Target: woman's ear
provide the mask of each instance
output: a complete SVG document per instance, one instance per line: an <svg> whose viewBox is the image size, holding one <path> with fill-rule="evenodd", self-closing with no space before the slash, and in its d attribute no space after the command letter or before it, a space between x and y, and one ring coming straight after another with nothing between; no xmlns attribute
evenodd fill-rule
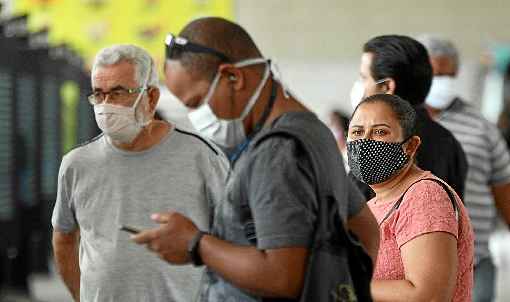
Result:
<svg viewBox="0 0 510 302"><path fill-rule="evenodd" d="M409 139L405 147L405 152L410 158L415 157L418 150L421 144L421 139L420 137L415 135L410 138Z"/></svg>

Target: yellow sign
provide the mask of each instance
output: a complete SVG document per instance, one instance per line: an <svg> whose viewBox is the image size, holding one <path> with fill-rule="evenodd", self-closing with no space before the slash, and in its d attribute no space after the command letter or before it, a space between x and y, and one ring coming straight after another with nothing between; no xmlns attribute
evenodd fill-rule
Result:
<svg viewBox="0 0 510 302"><path fill-rule="evenodd" d="M66 43L81 54L89 64L99 49L112 44L121 43L128 43L138 45L148 50L154 57L158 63L164 58L164 39L167 32L178 33L183 26L191 20L203 16L219 16L229 19L233 19L233 0L16 0L15 5L16 13L29 13L29 29L38 30L46 27L49 28L49 39L52 44Z"/></svg>

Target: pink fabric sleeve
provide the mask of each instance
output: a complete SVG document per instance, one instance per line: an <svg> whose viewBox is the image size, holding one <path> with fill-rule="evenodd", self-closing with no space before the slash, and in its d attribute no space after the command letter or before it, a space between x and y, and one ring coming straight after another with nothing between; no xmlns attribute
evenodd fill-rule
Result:
<svg viewBox="0 0 510 302"><path fill-rule="evenodd" d="M455 211L448 195L441 185L432 181L424 180L416 184L406 193L402 202L396 214L396 218L394 221L394 228L396 240L400 249L404 244L421 235L433 232L443 232L450 233L458 239L458 223L456 219Z"/></svg>

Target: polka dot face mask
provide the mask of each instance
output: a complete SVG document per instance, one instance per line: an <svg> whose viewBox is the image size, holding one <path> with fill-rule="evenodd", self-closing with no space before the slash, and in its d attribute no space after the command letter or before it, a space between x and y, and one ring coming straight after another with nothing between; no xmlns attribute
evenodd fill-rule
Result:
<svg viewBox="0 0 510 302"><path fill-rule="evenodd" d="M357 178L361 181L369 185L381 183L387 180L405 166L410 157L404 151L402 146L408 139L405 140L401 143L394 143L364 139L347 142L348 163L353 174Z"/></svg>

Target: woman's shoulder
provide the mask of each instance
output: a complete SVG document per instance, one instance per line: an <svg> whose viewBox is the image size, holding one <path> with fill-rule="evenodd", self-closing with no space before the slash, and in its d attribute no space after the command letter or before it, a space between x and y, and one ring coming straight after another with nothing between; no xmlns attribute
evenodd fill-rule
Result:
<svg viewBox="0 0 510 302"><path fill-rule="evenodd" d="M444 232L449 233L457 238L458 234L458 225L456 217L456 209L454 209L448 194L440 183L435 180L442 181L430 173L425 175L412 185L406 193L398 210L398 214L395 221L395 228L400 232L397 240L400 246L413 239L423 234L435 232Z"/></svg>
<svg viewBox="0 0 510 302"><path fill-rule="evenodd" d="M412 203L412 209L416 209L421 204L430 210L437 207L439 208L452 207L452 203L449 195L446 190L450 190L456 200L458 197L453 189L445 182L428 171L422 173L416 181L412 183L408 190L404 195L402 199L402 207L406 204Z"/></svg>
<svg viewBox="0 0 510 302"><path fill-rule="evenodd" d="M427 193L427 192L434 193L440 192L446 190L442 184L446 185L447 189L450 186L444 181L430 172L431 171L423 171L409 186L406 195L413 195Z"/></svg>

